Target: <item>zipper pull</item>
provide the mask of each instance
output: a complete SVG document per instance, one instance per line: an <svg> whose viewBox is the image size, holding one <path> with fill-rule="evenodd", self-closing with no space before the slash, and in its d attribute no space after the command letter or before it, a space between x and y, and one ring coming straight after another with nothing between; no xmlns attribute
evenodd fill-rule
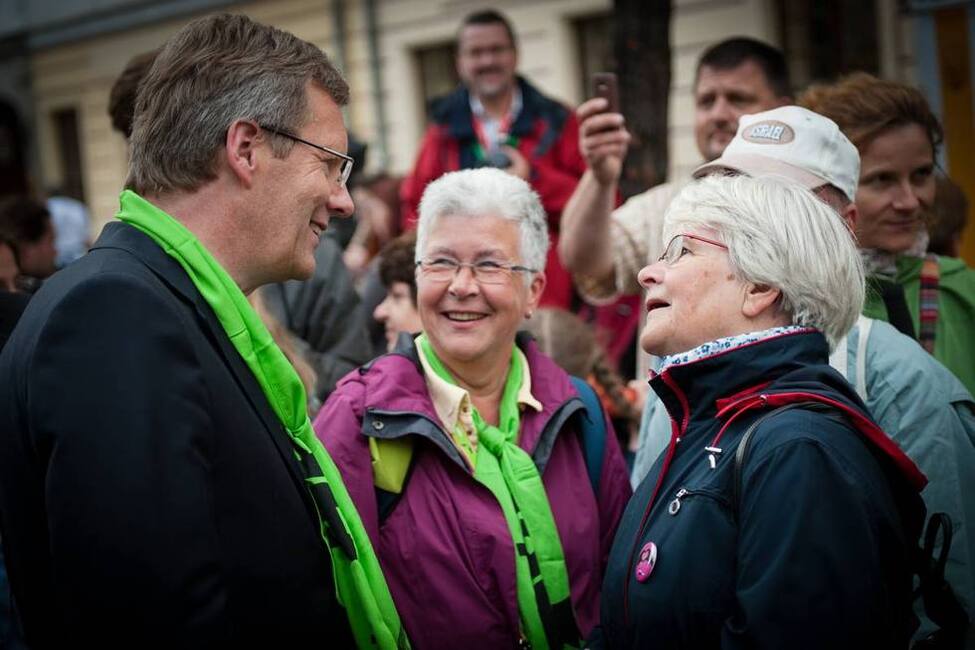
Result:
<svg viewBox="0 0 975 650"><path fill-rule="evenodd" d="M721 454L723 449L715 447L705 447L705 451L709 452L708 457L708 461L711 469L714 470L716 467L716 455Z"/></svg>
<svg viewBox="0 0 975 650"><path fill-rule="evenodd" d="M681 502L680 499L687 494L687 490L684 488L680 488L671 502L668 507L668 513L673 516L677 514L681 506Z"/></svg>

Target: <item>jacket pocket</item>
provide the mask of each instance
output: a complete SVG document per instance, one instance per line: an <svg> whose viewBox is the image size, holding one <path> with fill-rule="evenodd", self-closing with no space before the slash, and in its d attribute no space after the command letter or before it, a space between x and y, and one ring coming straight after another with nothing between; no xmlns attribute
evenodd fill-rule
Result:
<svg viewBox="0 0 975 650"><path fill-rule="evenodd" d="M721 510L725 512L730 516L732 507L731 498L723 491L713 488L698 488L680 487L668 503L667 510L668 515L673 516L679 515L682 509L687 502L697 499L707 499L719 505Z"/></svg>

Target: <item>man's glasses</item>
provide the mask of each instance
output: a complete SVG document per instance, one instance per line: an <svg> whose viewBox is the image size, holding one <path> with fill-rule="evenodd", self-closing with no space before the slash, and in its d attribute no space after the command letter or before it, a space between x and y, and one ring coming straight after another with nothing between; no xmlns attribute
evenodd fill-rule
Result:
<svg viewBox="0 0 975 650"><path fill-rule="evenodd" d="M341 160L338 182L339 186L345 186L352 172L354 164L354 159L347 155L325 146L316 144L303 139L286 131L265 125L258 125L260 128L272 133L306 145L334 156Z"/></svg>
<svg viewBox="0 0 975 650"><path fill-rule="evenodd" d="M525 272L534 273L538 270L518 265L489 260L467 263L444 257L421 260L415 264L429 281L439 283L452 281L463 267L469 267L475 280L481 284L503 284L510 277L513 272Z"/></svg>
<svg viewBox="0 0 975 650"><path fill-rule="evenodd" d="M720 242L700 236L686 233L681 233L673 237L669 242L661 255L657 260L663 262L668 266L675 264L683 255L686 250L685 245L685 239L690 239L699 241L713 245L723 249L727 250L728 246Z"/></svg>

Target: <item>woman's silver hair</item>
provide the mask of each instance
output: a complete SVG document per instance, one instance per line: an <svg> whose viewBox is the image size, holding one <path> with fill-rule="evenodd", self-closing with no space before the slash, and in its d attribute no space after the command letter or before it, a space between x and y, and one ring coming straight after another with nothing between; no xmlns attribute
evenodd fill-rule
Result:
<svg viewBox="0 0 975 650"><path fill-rule="evenodd" d="M865 290L863 265L854 238L840 216L808 190L793 182L778 177L710 176L685 187L670 205L664 221L665 241L683 231L700 228L711 229L728 248L731 263L740 280L780 289L781 295L778 307L796 325L816 328L824 334L832 349L854 324L862 310Z"/></svg>
<svg viewBox="0 0 975 650"><path fill-rule="evenodd" d="M423 258L429 236L441 216L461 216L470 217L497 216L514 221L519 224L521 256L520 264L539 271L544 270L549 246L547 218L539 197L524 180L501 170L492 168L480 168L447 173L427 186L420 201L416 251L416 262Z"/></svg>

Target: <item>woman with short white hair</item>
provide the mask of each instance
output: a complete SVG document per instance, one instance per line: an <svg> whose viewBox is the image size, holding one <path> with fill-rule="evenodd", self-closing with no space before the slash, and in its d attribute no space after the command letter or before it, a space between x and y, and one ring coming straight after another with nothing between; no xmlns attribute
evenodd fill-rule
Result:
<svg viewBox="0 0 975 650"><path fill-rule="evenodd" d="M610 425L590 388L570 377L517 330L536 308L545 283L544 266L549 242L544 211L537 196L523 180L494 168L452 172L429 184L421 201L416 250L417 303L423 334L343 379L316 420L315 428L340 469L374 545L398 611L414 648L576 648L596 624L604 560L630 491L626 467Z"/></svg>
<svg viewBox="0 0 975 650"><path fill-rule="evenodd" d="M782 179L710 176L685 188L669 207L664 226L669 243L659 261L641 270L639 280L647 290L647 322L640 339L642 349L663 359L650 384L673 418L673 438L628 505L613 545L603 589L600 626L592 647L631 648L834 648L905 647L911 635L911 552L923 514L918 493L926 479L875 424L850 385L827 365L829 350L854 323L863 303L863 272L858 250L841 220L807 190Z"/></svg>

